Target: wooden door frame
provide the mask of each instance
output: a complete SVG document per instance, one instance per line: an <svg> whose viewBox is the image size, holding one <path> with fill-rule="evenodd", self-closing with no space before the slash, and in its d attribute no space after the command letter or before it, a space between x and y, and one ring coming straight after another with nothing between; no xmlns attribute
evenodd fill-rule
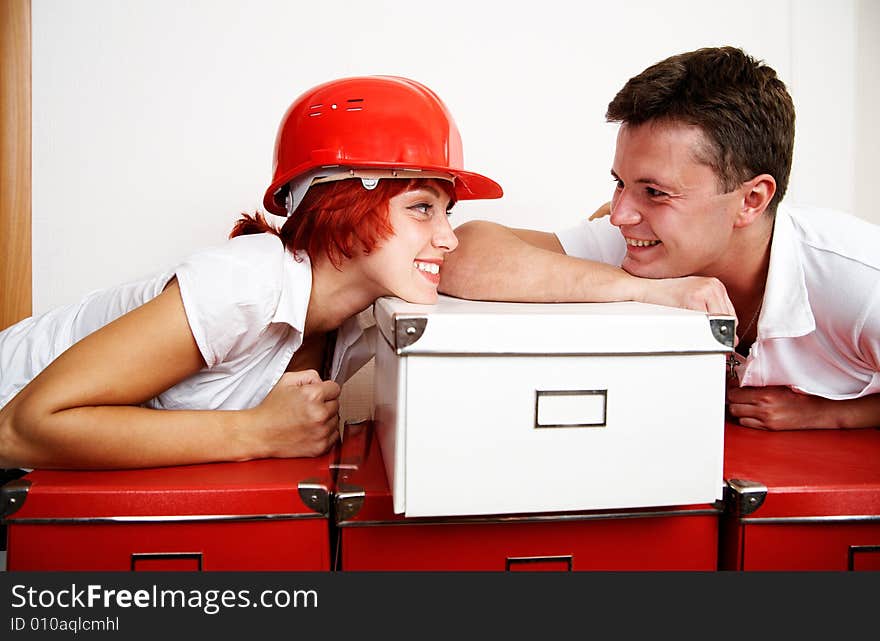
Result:
<svg viewBox="0 0 880 641"><path fill-rule="evenodd" d="M31 116L31 0L1 0L0 5L0 100L0 330L32 314Z"/></svg>

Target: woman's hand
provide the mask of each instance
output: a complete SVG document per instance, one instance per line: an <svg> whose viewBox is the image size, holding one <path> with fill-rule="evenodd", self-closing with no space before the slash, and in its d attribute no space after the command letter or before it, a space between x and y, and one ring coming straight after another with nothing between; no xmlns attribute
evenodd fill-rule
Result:
<svg viewBox="0 0 880 641"><path fill-rule="evenodd" d="M338 438L339 406L340 386L332 381L322 381L315 369L297 372L284 373L274 388L258 406L250 410L255 428L254 436L261 441L267 457L297 457L318 456L328 451Z"/></svg>

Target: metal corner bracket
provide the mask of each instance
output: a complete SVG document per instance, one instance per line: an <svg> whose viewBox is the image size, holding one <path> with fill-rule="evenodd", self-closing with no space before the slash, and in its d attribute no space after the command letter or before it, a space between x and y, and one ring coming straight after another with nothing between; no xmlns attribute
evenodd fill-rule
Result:
<svg viewBox="0 0 880 641"><path fill-rule="evenodd" d="M339 483L335 498L336 506L336 524L352 519L359 512L363 505L365 498L365 490L360 487L343 483Z"/></svg>
<svg viewBox="0 0 880 641"><path fill-rule="evenodd" d="M0 520L4 520L20 509L26 500L31 484L30 480L18 479L7 483L0 488Z"/></svg>
<svg viewBox="0 0 880 641"><path fill-rule="evenodd" d="M768 490L766 486L762 483L748 480L736 479L729 479L724 490L725 498L733 513L738 516L744 516L754 513L763 503L766 497Z"/></svg>
<svg viewBox="0 0 880 641"><path fill-rule="evenodd" d="M395 349L399 355L405 348L410 346L420 339L426 328L428 320L426 316L413 316L395 315L393 320Z"/></svg>
<svg viewBox="0 0 880 641"><path fill-rule="evenodd" d="M710 327L713 337L720 343L730 348L734 348L735 324L735 319L728 316L709 316Z"/></svg>
<svg viewBox="0 0 880 641"><path fill-rule="evenodd" d="M330 507L330 492L326 485L320 482L316 479L307 479L298 483L298 491L300 498L305 505L314 511L324 516L329 515Z"/></svg>

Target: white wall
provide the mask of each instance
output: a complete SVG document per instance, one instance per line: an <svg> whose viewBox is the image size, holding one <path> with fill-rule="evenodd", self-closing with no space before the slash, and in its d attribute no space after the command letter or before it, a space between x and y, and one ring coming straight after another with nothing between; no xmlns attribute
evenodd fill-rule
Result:
<svg viewBox="0 0 880 641"><path fill-rule="evenodd" d="M856 35L857 2L844 2L834 5L824 0L799 0L792 2L791 23L791 52L792 68L789 77L782 76L789 85L796 109L795 161L792 168L791 189L785 200L826 205L852 211L855 203L856 105L857 40ZM880 215L873 220L880 222Z"/></svg>
<svg viewBox="0 0 880 641"><path fill-rule="evenodd" d="M878 155L880 148L880 127L878 123L878 106L880 102L880 31L880 3L875 0L860 0L857 4L857 61L855 101L856 107L855 125L857 134L856 139L855 168L852 179L855 183L854 210L875 223L880 223L880 208L877 204L877 198L873 185L877 181Z"/></svg>
<svg viewBox="0 0 880 641"><path fill-rule="evenodd" d="M797 156L789 199L848 208L872 205L854 177L877 175L876 140L872 94L861 89L866 78L877 87L877 8L868 0L742 0L736 3L689 0L596 2L553 0L531 3L448 0L440 2L338 0L306 3L269 0L33 0L33 131L34 313L77 299L87 291L158 271L197 248L222 241L239 212L258 209L268 180L276 126L287 105L303 90L331 78L375 73L407 75L432 87L450 107L462 132L467 166L499 180L507 194L501 201L459 204L454 221L485 217L508 224L551 230L570 224L608 198L615 127L604 123L605 106L626 79L665 56L702 46L732 43L769 62L790 85L798 110ZM858 211L864 217L880 222L876 212Z"/></svg>

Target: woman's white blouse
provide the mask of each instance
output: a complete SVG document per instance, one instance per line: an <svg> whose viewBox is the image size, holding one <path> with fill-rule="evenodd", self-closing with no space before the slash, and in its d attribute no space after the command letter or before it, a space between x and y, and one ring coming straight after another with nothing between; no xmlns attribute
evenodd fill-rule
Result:
<svg viewBox="0 0 880 641"><path fill-rule="evenodd" d="M140 281L92 293L78 303L23 320L0 333L0 408L8 402L14 395L67 348L99 328L157 296L173 277L177 277L188 323L207 366L144 404L149 407L171 409L245 409L259 404L283 374L302 340L311 288L311 266L306 253L291 254L274 234L244 235L190 256L174 269ZM345 360L338 354L356 342L362 331L354 318L340 327L334 369L338 370Z"/></svg>

